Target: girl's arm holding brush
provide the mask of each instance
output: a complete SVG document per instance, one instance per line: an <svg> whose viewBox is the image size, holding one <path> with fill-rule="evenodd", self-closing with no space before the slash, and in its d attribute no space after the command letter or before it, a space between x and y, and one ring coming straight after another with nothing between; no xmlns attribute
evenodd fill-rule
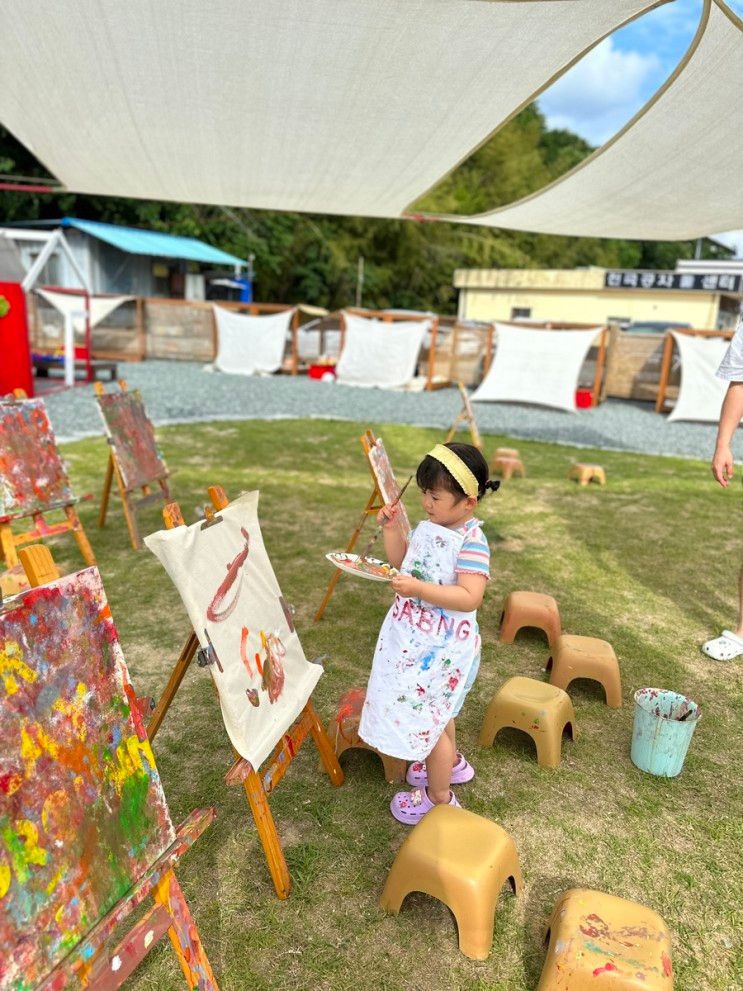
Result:
<svg viewBox="0 0 743 991"><path fill-rule="evenodd" d="M399 511L399 504L381 507L377 515L377 524L383 527L382 531L386 557L389 563L394 567L399 569L408 547L408 540L397 523Z"/></svg>

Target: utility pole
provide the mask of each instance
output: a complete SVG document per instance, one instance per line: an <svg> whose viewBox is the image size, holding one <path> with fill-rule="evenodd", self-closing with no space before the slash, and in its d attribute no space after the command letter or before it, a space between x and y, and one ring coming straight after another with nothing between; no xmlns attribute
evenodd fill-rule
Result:
<svg viewBox="0 0 743 991"><path fill-rule="evenodd" d="M362 305L362 297L364 278L364 256L359 256L358 260L357 273L356 291L355 306L360 309Z"/></svg>

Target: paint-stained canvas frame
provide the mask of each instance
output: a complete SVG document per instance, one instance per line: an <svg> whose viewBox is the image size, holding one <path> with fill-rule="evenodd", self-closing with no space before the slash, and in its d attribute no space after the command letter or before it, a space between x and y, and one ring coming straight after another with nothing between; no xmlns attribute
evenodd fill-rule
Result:
<svg viewBox="0 0 743 991"><path fill-rule="evenodd" d="M0 947L0 990L35 987L78 944L171 844L175 835L146 731L134 701L134 694L98 571L92 567L24 594L8 611L0 614Z"/></svg>
<svg viewBox="0 0 743 991"><path fill-rule="evenodd" d="M385 505L390 505L398 499L400 494L400 488L382 439L369 436L363 438L364 447L372 474L379 492ZM410 530L410 523L404 503L400 500L399 505L398 525L406 538Z"/></svg>
<svg viewBox="0 0 743 991"><path fill-rule="evenodd" d="M0 519L15 519L71 505L76 502L42 398L0 402Z"/></svg>
<svg viewBox="0 0 743 991"><path fill-rule="evenodd" d="M145 545L159 558L182 598L203 651L210 662L209 668L218 692L224 723L235 750L257 770L302 712L323 670L307 661L265 548L258 518L258 491L244 494L219 512L216 521L162 530L145 538Z"/></svg>
<svg viewBox="0 0 743 991"><path fill-rule="evenodd" d="M168 476L168 468L156 444L153 425L148 416L139 390L98 394L97 399L107 437L114 451L125 488L128 492Z"/></svg>

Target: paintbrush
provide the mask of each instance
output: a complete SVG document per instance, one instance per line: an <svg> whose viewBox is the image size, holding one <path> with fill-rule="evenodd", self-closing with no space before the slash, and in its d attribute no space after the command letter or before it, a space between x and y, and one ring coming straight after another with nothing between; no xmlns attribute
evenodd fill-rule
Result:
<svg viewBox="0 0 743 991"><path fill-rule="evenodd" d="M384 524L379 524L372 536L364 552L359 559L361 561L366 561L369 553L382 531ZM395 499L390 505L390 508L394 507L401 499L403 495L414 476L412 474L406 482Z"/></svg>

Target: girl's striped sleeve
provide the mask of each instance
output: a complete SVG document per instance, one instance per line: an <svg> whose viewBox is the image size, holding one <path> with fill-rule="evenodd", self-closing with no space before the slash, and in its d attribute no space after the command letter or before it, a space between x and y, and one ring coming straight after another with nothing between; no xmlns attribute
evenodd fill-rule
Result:
<svg viewBox="0 0 743 991"><path fill-rule="evenodd" d="M490 579L490 552L487 540L480 527L474 527L465 539L458 556L455 568L455 573L465 573L481 575Z"/></svg>

